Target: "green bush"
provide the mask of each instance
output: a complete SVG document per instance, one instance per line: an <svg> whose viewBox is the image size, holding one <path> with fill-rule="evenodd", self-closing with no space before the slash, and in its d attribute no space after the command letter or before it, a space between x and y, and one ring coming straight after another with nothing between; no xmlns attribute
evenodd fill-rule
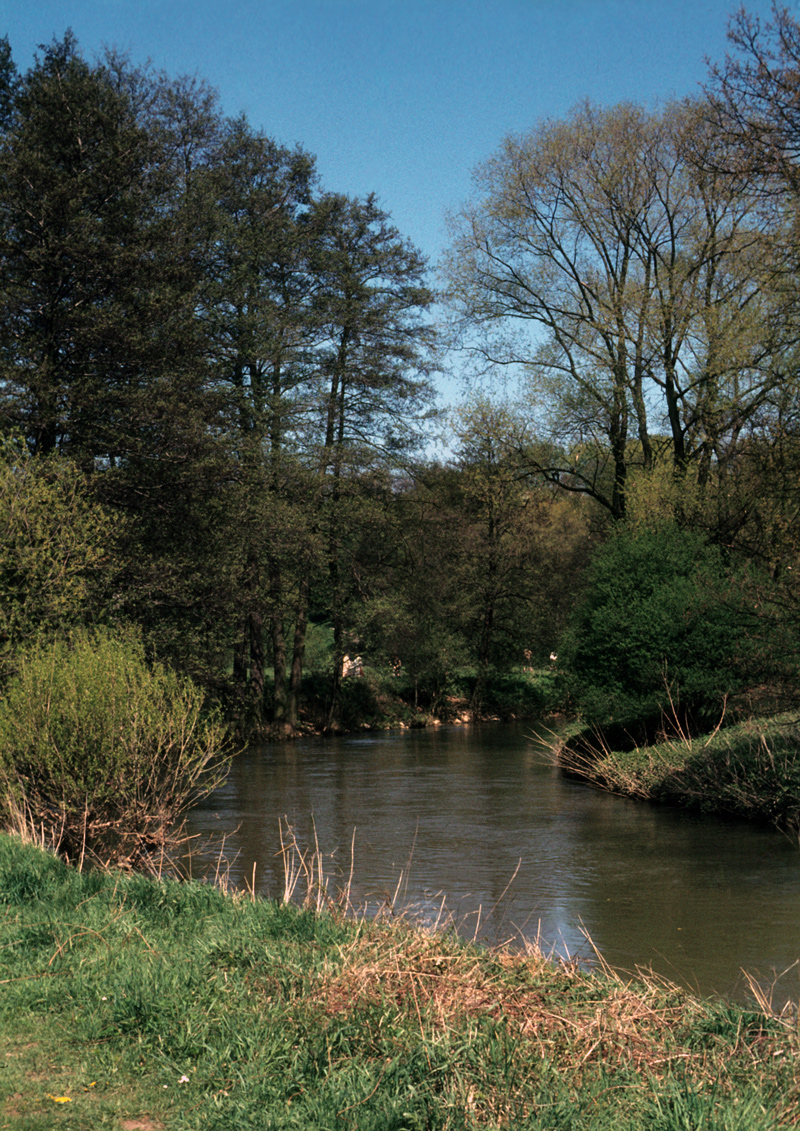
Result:
<svg viewBox="0 0 800 1131"><path fill-rule="evenodd" d="M17 651L35 640L50 638L97 617L98 610L104 609L115 568L109 549L120 524L89 497L84 476L71 462L58 456L31 457L23 441L0 437L0 684L12 673Z"/></svg>
<svg viewBox="0 0 800 1131"><path fill-rule="evenodd" d="M735 579L719 550L699 534L671 526L656 530L622 530L597 551L590 568L587 589L559 649L559 668L564 672L570 694L586 721L592 725L626 724L680 711L682 724L705 723L719 711L726 695L742 687L752 672L756 648L755 625L738 594Z"/></svg>
<svg viewBox="0 0 800 1131"><path fill-rule="evenodd" d="M484 687L484 706L489 710L495 711L503 716L536 716L555 705L557 698L555 675L547 668L535 675L513 671L490 671Z"/></svg>
<svg viewBox="0 0 800 1131"><path fill-rule="evenodd" d="M8 829L21 831L55 847L68 859L81 862L85 859L134 868L159 867L178 842L178 821L188 808L220 782L231 756L221 719L205 711L201 691L163 666L147 664L141 640L132 633L79 632L70 640L38 645L24 656L0 706L0 819Z"/></svg>

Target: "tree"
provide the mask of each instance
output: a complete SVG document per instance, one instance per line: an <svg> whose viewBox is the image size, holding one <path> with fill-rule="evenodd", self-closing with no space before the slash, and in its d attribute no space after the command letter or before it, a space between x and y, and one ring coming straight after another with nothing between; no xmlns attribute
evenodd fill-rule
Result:
<svg viewBox="0 0 800 1131"><path fill-rule="evenodd" d="M449 296L476 353L489 365L520 365L528 380L539 444L530 449L531 468L565 489L589 494L616 519L623 518L630 472L667 458L681 475L690 467L701 480L723 471L737 457L740 441L776 385L775 358L780 349L781 302L775 286L778 233L754 211L755 188L744 175L735 182L709 173L708 153L717 143L698 106L688 102L651 115L629 104L604 110L585 104L564 121L543 123L526 136L507 139L498 155L477 173L482 198L466 206L454 222L455 240L449 263Z"/></svg>
<svg viewBox="0 0 800 1131"><path fill-rule="evenodd" d="M373 519L368 529L376 529L383 557L369 572L358 624L370 660L395 669L399 688L413 694L413 707L444 715L457 673L471 662L470 651L465 629L473 596L463 585L460 533L465 520L457 472L453 467L423 460L401 479L391 484L385 496L388 518L378 526Z"/></svg>
<svg viewBox="0 0 800 1131"><path fill-rule="evenodd" d="M307 610L309 556L313 557L308 530L308 475L299 459L300 436L309 414L315 319L309 310L319 282L309 266L314 229L310 212L316 180L312 158L300 150L289 150L252 131L243 119L228 123L208 173L207 189L213 200L215 224L200 308L212 358L212 382L225 401L224 417L234 455L241 545L240 608L234 650L236 677L256 726L262 721L265 695L265 633L271 642L273 675L272 702L273 723L293 728L296 720ZM287 672L287 622L293 616L295 626L291 672Z"/></svg>
<svg viewBox="0 0 800 1131"><path fill-rule="evenodd" d="M69 452L86 467L114 464L150 441L167 398L179 391L185 411L195 372L189 362L196 346L191 321L191 264L175 253L173 217L163 206L168 184L153 141L139 123L125 91L114 85L103 67L86 64L69 32L62 42L51 45L17 84L7 127L0 143L0 410L5 426L21 430L36 453Z"/></svg>
<svg viewBox="0 0 800 1131"><path fill-rule="evenodd" d="M141 624L149 647L187 669L206 685L224 688L229 658L246 713L258 727L271 708L273 724L291 730L296 723L308 610L332 617L340 653L354 587L361 521L385 488L387 472L414 443L428 406L431 329L424 316L433 298L423 282L423 259L400 236L372 198L360 201L319 192L313 160L301 150L281 147L240 120L223 119L215 93L203 83L137 68L116 52L90 65L70 33L47 48L18 80L4 40L0 50L0 430L22 434L32 454L69 456L88 475L93 497L125 516L117 548L123 559L119 613ZM265 686L271 660L272 694Z"/></svg>
<svg viewBox="0 0 800 1131"><path fill-rule="evenodd" d="M0 130L5 129L12 115L16 88L18 80L17 69L12 57L11 47L7 36L0 38Z"/></svg>
<svg viewBox="0 0 800 1131"><path fill-rule="evenodd" d="M433 396L427 378L432 366L433 329L424 317L434 297L424 283L425 261L391 224L372 196L363 201L329 194L320 201L321 233L315 263L320 280L316 309L321 336L317 356L321 416L318 455L321 489L321 525L326 547L330 610L334 638L333 679L329 726L338 726L341 696L341 674L352 571L348 568L349 548L358 525L356 502L366 468L391 465L420 441L420 426Z"/></svg>
<svg viewBox="0 0 800 1131"><path fill-rule="evenodd" d="M506 406L478 399L462 409L456 433L459 443L456 459L459 472L458 485L462 498L457 540L459 547L459 580L465 594L469 594L464 626L476 661L477 675L471 706L478 714L481 710L491 667L514 656L515 661L531 643L529 612L538 560L537 538L541 493L531 486L517 457L521 444L519 423Z"/></svg>
<svg viewBox="0 0 800 1131"><path fill-rule="evenodd" d="M753 171L761 178L763 191L770 197L796 196L800 187L800 172L796 160L800 142L800 104L797 75L800 64L800 25L787 8L773 4L772 22L763 23L761 19L741 8L730 22L727 36L736 54L726 56L725 64L712 65L708 90L714 126L728 142L726 172Z"/></svg>
<svg viewBox="0 0 800 1131"><path fill-rule="evenodd" d="M740 588L719 549L709 544L702 534L670 525L634 531L622 525L592 559L586 590L559 648L559 664L568 676L576 702L587 724L635 727L642 723L673 722L676 713L680 724L690 729L716 721L723 713L726 696L752 681L758 649L758 623L740 596Z"/></svg>

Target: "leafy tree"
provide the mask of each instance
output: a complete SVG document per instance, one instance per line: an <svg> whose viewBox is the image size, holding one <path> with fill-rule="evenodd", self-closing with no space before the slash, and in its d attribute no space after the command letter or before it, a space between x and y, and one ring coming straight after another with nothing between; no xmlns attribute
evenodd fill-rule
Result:
<svg viewBox="0 0 800 1131"><path fill-rule="evenodd" d="M461 569L459 533L464 517L457 485L457 472L452 468L427 461L414 469L414 475L395 483L390 493L394 521L376 528L383 555L379 569L373 563L359 623L369 657L396 671L398 690L411 696L415 710L424 708L439 716L447 711L447 696L454 693L455 676L471 662L465 627L473 595L464 588Z"/></svg>
<svg viewBox="0 0 800 1131"><path fill-rule="evenodd" d="M519 425L507 407L479 399L462 410L456 434L460 442L457 458L463 511L459 525L460 582L471 598L465 628L477 662L477 677L472 696L472 707L480 712L491 665L511 654L516 661L530 641L530 631L524 627L532 593L536 558L537 497L516 456L520 446Z"/></svg>
<svg viewBox="0 0 800 1131"><path fill-rule="evenodd" d="M671 525L639 530L621 527L593 557L584 594L559 649L559 664L568 676L574 698L587 723L634 725L642 720L673 719L673 707L683 725L706 724L721 714L726 697L754 678L759 649L757 620L738 594L742 592L720 550L699 534Z"/></svg>
<svg viewBox="0 0 800 1131"><path fill-rule="evenodd" d="M119 554L125 558L118 613L140 620L153 640L197 669L195 635L204 603L212 620L209 586L197 581L226 571L210 568L209 549L198 536L208 528L197 514L226 477L219 466L218 407L207 388L206 350L195 319L200 262L196 233L206 233L197 205L187 206L188 97L182 97L184 121L163 109L170 100L165 79L151 80L113 56L101 64L86 63L71 32L47 48L16 84L0 145L0 260L0 425L21 433L36 454L64 453L90 473L92 496L128 518L120 528Z"/></svg>
<svg viewBox="0 0 800 1131"><path fill-rule="evenodd" d="M207 189L213 200L215 223L202 299L202 317L213 358L212 382L221 395L235 463L241 548L240 605L234 647L236 678L255 724L262 721L265 695L265 634L271 643L273 667L272 707L274 723L295 726L307 607L309 557L314 557L308 530L308 478L299 459L300 434L308 416L315 322L309 309L319 282L308 266L313 229L309 214L316 180L312 159L300 150L289 150L256 133L241 119L228 123L207 174ZM295 617L294 655L287 673L287 620Z"/></svg>
<svg viewBox="0 0 800 1131"><path fill-rule="evenodd" d="M630 104L604 110L582 105L565 121L543 123L526 136L508 138L499 154L478 172L482 198L465 208L455 223L455 244L449 261L450 295L475 349L486 364L521 365L530 383L532 410L540 444L530 446L531 468L566 490L588 493L616 519L624 517L629 473L666 459L681 476L691 469L700 482L717 481L739 458L743 436L756 426L782 376L780 363L785 315L779 290L781 228L756 210L757 190L751 178L714 175L711 155L721 146L701 106L688 102L651 115Z"/></svg>
<svg viewBox="0 0 800 1131"><path fill-rule="evenodd" d="M17 69L12 57L11 47L7 36L0 38L0 129L5 129L12 115L16 88L18 80Z"/></svg>
<svg viewBox="0 0 800 1131"><path fill-rule="evenodd" d="M341 701L341 673L353 573L348 567L360 483L367 468L390 466L419 442L421 425L433 396L427 378L432 366L433 330L424 317L434 298L424 282L425 262L419 253L402 238L371 195L365 201L332 195L322 198L319 207L323 218L315 263L321 280L316 309L321 333L318 354L321 427L318 462L321 478L321 531L325 542L334 655L333 686L328 725L337 727Z"/></svg>
<svg viewBox="0 0 800 1131"><path fill-rule="evenodd" d="M387 476L413 446L429 406L432 332L425 315L432 301L420 255L402 239L373 199L355 200L319 192L312 158L255 133L244 119L224 120L214 91L195 79L169 79L110 51L100 63L87 63L69 33L42 50L33 67L18 79L5 40L0 53L0 429L21 434L33 454L66 454L90 477L92 497L121 515L115 550L121 560L117 613L140 624L149 646L219 692L235 683L244 713L258 726L271 708L272 722L291 731L296 722L309 614L333 623L336 659L331 720L335 725L342 645L364 595L358 572L378 545L361 535L363 524L386 509Z"/></svg>
<svg viewBox="0 0 800 1131"><path fill-rule="evenodd" d="M186 364L192 336L185 258L174 256L171 216L162 206L168 189L156 146L138 122L127 94L113 83L102 66L90 66L82 58L70 33L50 46L17 84L8 126L0 141L0 381L0 412L6 426L21 430L36 453L68 452L88 468L116 463L151 442L168 399L179 394L186 404L194 375Z"/></svg>
<svg viewBox="0 0 800 1131"><path fill-rule="evenodd" d="M416 704L439 712L447 709L446 696L463 695L466 670L477 673L471 689L473 708L479 713L491 705L491 685L496 673L546 659L556 646L578 594L591 543L583 500L557 497L551 488L531 479L518 458L519 425L508 407L476 399L459 416L459 451L446 465L422 461L407 478L394 483L382 525L375 517L369 525L382 549L364 569L363 549L359 561L359 577L365 602L358 622L367 655L403 673L397 685L405 693L409 681Z"/></svg>

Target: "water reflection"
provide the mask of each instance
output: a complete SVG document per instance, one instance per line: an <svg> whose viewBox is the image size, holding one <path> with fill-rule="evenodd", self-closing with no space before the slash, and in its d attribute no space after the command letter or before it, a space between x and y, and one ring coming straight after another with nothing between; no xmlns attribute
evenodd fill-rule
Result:
<svg viewBox="0 0 800 1131"><path fill-rule="evenodd" d="M629 970L643 966L701 991L745 998L747 988L740 971L781 972L800 959L800 853L797 846L769 829L650 806L609 796L562 777L545 761L528 725L430 730L253 747L238 759L225 786L192 815L193 830L227 833L227 851L238 853L231 875L239 883L255 871L257 891L275 897L283 888L278 822L285 816L306 846L317 835L329 868L346 876L355 829L353 901L374 904L392 895L402 874L405 899L435 917L443 900L464 931L490 942L536 934L558 953L587 956L586 933L609 963ZM798 997L800 982L796 969L784 978L776 1000Z"/></svg>

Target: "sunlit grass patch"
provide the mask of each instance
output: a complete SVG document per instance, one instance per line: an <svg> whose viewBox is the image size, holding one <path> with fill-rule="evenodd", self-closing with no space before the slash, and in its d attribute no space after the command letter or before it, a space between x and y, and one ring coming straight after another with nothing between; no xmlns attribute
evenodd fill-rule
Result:
<svg viewBox="0 0 800 1131"><path fill-rule="evenodd" d="M696 998L655 979L628 980L605 970L552 961L534 945L521 955L469 946L451 933L422 930L397 914L382 923L352 918L330 903L322 911L229 894L207 885L72 870L37 849L0 837L0 1126L19 1131L35 1128L195 1129L278 1128L570 1128L771 1128L798 1119L798 1033L794 1019Z"/></svg>

